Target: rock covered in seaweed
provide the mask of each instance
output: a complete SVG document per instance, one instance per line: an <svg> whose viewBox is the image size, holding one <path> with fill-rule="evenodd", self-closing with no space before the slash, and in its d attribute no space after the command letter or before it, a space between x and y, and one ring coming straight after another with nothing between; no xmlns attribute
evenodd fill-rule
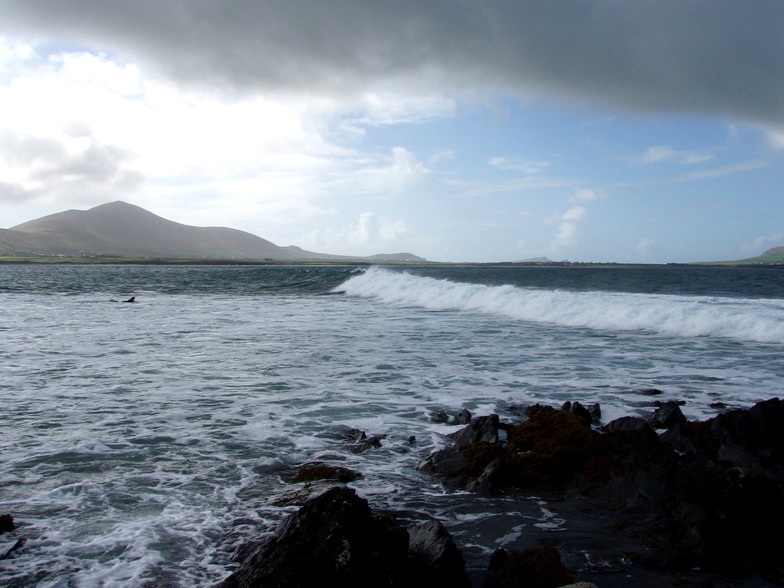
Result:
<svg viewBox="0 0 784 588"><path fill-rule="evenodd" d="M493 414L452 435L455 445L433 453L419 466L422 471L441 477L460 487L475 490L510 488L578 492L592 499L599 508L612 507L620 519L629 514L623 524L656 548L658 561L677 569L695 565L743 569L763 569L780 565L781 557L775 542L768 540L784 527L784 403L774 398L746 410L729 411L707 421L691 423L684 418L677 403L661 403L654 424L668 428L660 437L644 418L626 417L613 421L600 430L592 429L582 410L573 411L570 406L558 410L543 406L528 407L526 420L516 426L497 424L507 432L505 441L477 435L476 423L499 423Z"/></svg>

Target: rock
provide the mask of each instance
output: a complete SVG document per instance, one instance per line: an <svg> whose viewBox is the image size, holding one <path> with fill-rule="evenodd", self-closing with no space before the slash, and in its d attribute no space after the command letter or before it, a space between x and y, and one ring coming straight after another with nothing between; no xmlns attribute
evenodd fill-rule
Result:
<svg viewBox="0 0 784 588"><path fill-rule="evenodd" d="M327 586L339 586L343 588L357 588L369 586L427 586L422 580L427 576L448 578L459 586L467 586L462 559L445 531L433 526L418 529L409 554L409 533L390 515L374 517L367 502L350 489L337 486L305 503L300 510L282 523L275 535L253 551L241 564L240 568L220 584L223 588L247 588L261 586L268 588Z"/></svg>
<svg viewBox="0 0 784 588"><path fill-rule="evenodd" d="M448 414L442 410L431 414L431 421L435 423L447 423L449 419Z"/></svg>
<svg viewBox="0 0 784 588"><path fill-rule="evenodd" d="M293 480L295 483L304 482L309 482L323 480L331 480L346 483L354 481L363 477L360 473L350 469L338 466L332 466L324 464L310 464L301 467L295 475Z"/></svg>
<svg viewBox="0 0 784 588"><path fill-rule="evenodd" d="M429 455L419 466L419 470L428 474L441 477L456 477L468 463L466 458L458 447L449 447L435 452Z"/></svg>
<svg viewBox="0 0 784 588"><path fill-rule="evenodd" d="M431 421L437 423L447 423L453 425L464 425L469 423L472 417L471 413L466 408L462 408L457 414L453 416L442 410L437 412L431 413Z"/></svg>
<svg viewBox="0 0 784 588"><path fill-rule="evenodd" d="M659 436L644 418L626 417L610 422L599 431L590 428L569 402L565 411L537 405L527 409L528 419L517 426L503 425L507 437L502 441L493 440L500 426L494 418L481 417L454 435L455 445L429 456L421 470L444 477L463 488L482 491L511 487L529 490L552 490L581 493L599 513L613 512L618 524L653 548L652 562L679 570L696 566L740 570L776 570L781 560L776 541L769 540L784 528L784 403L774 398L744 410L731 410L704 422L688 422L681 413L678 402L661 402L654 423L668 429Z"/></svg>
<svg viewBox="0 0 784 588"><path fill-rule="evenodd" d="M588 425L597 424L601 421L601 409L599 403L592 404L587 410L581 403L574 401L576 402L567 401L561 406L561 410L565 412L570 412L575 414L582 418Z"/></svg>
<svg viewBox="0 0 784 588"><path fill-rule="evenodd" d="M668 429L676 424L686 422L686 418L683 414L677 401L669 401L660 404L658 408L654 412L651 420L651 424L654 428L661 429Z"/></svg>
<svg viewBox="0 0 784 588"><path fill-rule="evenodd" d="M638 430L649 430L650 426L648 422L639 417L634 417L628 416L616 419L605 425L604 430L608 432L614 432Z"/></svg>
<svg viewBox="0 0 784 588"><path fill-rule="evenodd" d="M350 448L353 453L362 453L372 448L378 448L382 446L381 441L388 436L385 434L381 434L379 435L375 435L368 437L363 438L361 441Z"/></svg>
<svg viewBox="0 0 784 588"><path fill-rule="evenodd" d="M586 425L590 426L592 421L591 414L583 405L578 402L572 402L572 406L570 407L569 412L576 415L581 418Z"/></svg>
<svg viewBox="0 0 784 588"><path fill-rule="evenodd" d="M467 424L471 421L472 415L467 409L463 408L458 414L455 419L455 424Z"/></svg>
<svg viewBox="0 0 784 588"><path fill-rule="evenodd" d="M468 588L469 584L466 576L464 559L447 530L440 522L433 520L419 525L411 530L409 537L409 551L418 579L422 586L453 586L457 588L464 587Z"/></svg>
<svg viewBox="0 0 784 588"><path fill-rule="evenodd" d="M13 531L15 529L14 518L9 514L0 515L0 534L7 532Z"/></svg>
<svg viewBox="0 0 784 588"><path fill-rule="evenodd" d="M643 395L651 396L655 396L663 394L662 390L651 388L649 389L644 389L640 391Z"/></svg>
<svg viewBox="0 0 784 588"><path fill-rule="evenodd" d="M550 546L539 548L530 548L521 553L509 552L503 549L498 549L492 554L485 583L485 588L514 588L518 587L533 588L555 588L574 583L574 578L561 563L560 556L556 548Z"/></svg>
<svg viewBox="0 0 784 588"><path fill-rule="evenodd" d="M462 429L446 436L452 439L457 447L462 447L474 443L495 443L498 441L499 419L498 415L492 413L492 415L480 417Z"/></svg>
<svg viewBox="0 0 784 588"><path fill-rule="evenodd" d="M601 416L602 416L600 404L596 403L590 406L588 410L591 418L591 423L597 425L601 422Z"/></svg>
<svg viewBox="0 0 784 588"><path fill-rule="evenodd" d="M381 441L387 437L387 435L383 434L368 436L366 432L359 429L352 428L346 435L346 438L355 444L349 448L354 453L361 453L372 448L377 448L382 446Z"/></svg>

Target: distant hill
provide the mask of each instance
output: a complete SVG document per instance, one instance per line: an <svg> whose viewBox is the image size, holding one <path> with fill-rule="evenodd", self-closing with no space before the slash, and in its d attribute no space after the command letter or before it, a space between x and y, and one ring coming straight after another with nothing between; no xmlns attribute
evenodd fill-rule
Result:
<svg viewBox="0 0 784 588"><path fill-rule="evenodd" d="M370 256L368 259L372 261L382 261L405 262L423 262L428 260L410 253L397 253L393 254L378 254Z"/></svg>
<svg viewBox="0 0 784 588"><path fill-rule="evenodd" d="M749 257L745 259L739 259L731 261L722 261L710 262L711 265L784 265L784 247L775 247L769 249L764 253L755 257Z"/></svg>
<svg viewBox="0 0 784 588"><path fill-rule="evenodd" d="M27 222L8 229L0 229L0 253L79 257L94 256L205 259L243 259L285 261L323 260L328 261L355 260L356 258L310 252L294 246L282 247L253 234L231 228L190 226L164 219L140 207L119 201L97 206L86 211L70 210Z"/></svg>
<svg viewBox="0 0 784 588"><path fill-rule="evenodd" d="M784 246L780 246L769 249L759 256L734 261L714 262L713 263L724 265L775 265L784 264Z"/></svg>

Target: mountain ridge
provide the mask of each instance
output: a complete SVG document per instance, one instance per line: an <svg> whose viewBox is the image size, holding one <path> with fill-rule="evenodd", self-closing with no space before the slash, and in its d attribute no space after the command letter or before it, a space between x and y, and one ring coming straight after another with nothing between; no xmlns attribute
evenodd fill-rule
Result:
<svg viewBox="0 0 784 588"><path fill-rule="evenodd" d="M120 200L96 206L87 210L69 210L49 215L17 225L9 229L0 229L0 252L29 254L45 256L97 256L202 259L209 260L221 259L234 260L245 259L279 261L329 261L373 259L311 252L295 246L281 247L263 238L241 230L224 227L199 227L187 225L166 219L135 205ZM410 260L425 260L412 255Z"/></svg>

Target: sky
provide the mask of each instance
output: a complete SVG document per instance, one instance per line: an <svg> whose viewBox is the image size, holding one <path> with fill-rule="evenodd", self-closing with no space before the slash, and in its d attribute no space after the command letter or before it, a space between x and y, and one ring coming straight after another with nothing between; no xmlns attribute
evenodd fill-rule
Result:
<svg viewBox="0 0 784 588"><path fill-rule="evenodd" d="M742 259L784 244L784 4L781 0L301 0L0 0L0 227L7 228L49 214L122 200L183 224L238 228L285 246L343 255L410 252L434 261L516 261L544 257L552 260L658 263Z"/></svg>

